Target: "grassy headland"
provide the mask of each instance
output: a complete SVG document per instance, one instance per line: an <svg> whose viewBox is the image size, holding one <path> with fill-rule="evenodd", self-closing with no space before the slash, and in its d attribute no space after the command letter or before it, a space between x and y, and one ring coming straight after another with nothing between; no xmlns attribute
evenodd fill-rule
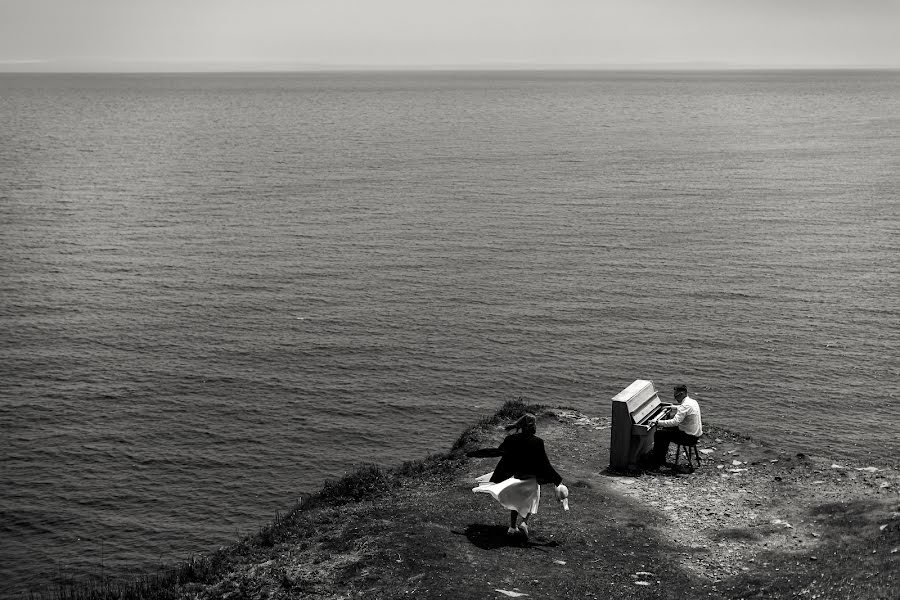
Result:
<svg viewBox="0 0 900 600"><path fill-rule="evenodd" d="M219 550L137 581L60 585L51 596L62 599L113 598L275 599L402 598L726 598L891 599L900 598L900 477L895 469L836 464L826 458L778 453L778 449L711 427L699 444L707 460L693 473L631 477L608 474L609 417L589 417L569 409L547 409L513 400L463 433L448 452L387 469L367 464L339 480L327 482L322 489L255 534ZM532 536L527 540L506 535L508 513L487 496L471 493L475 476L492 470L496 459L469 459L465 451L498 444L505 433L501 427L527 410L538 414L538 433L545 441L549 456L570 490L571 511L564 513L546 487L539 513L530 520Z"/></svg>

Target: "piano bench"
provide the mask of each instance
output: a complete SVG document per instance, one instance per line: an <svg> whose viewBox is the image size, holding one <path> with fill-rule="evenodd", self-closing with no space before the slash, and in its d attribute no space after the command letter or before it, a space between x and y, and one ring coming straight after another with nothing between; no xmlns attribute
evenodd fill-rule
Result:
<svg viewBox="0 0 900 600"><path fill-rule="evenodd" d="M678 467L680 456L683 452L689 466L692 470L694 467L692 459L696 459L698 468L701 464L701 458L697 449L696 441L691 443L678 442L676 447L675 466Z"/></svg>

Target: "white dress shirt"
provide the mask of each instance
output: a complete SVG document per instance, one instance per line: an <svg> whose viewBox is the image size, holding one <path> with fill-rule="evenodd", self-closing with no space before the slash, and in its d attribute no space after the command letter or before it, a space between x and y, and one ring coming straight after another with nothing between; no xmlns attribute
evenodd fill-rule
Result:
<svg viewBox="0 0 900 600"><path fill-rule="evenodd" d="M657 424L661 427L677 427L686 434L698 437L702 435L702 426L700 409L697 401L687 395L677 408L677 411L673 418L659 420Z"/></svg>

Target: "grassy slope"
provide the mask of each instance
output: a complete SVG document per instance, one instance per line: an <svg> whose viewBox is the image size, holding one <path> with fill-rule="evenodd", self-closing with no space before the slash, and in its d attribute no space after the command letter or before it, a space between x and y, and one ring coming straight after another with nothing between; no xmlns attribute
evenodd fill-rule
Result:
<svg viewBox="0 0 900 600"><path fill-rule="evenodd" d="M487 496L470 492L474 477L493 468L493 459L465 459L464 450L496 445L504 433L495 425L512 419L527 407L510 402L496 415L463 434L452 452L388 471L369 466L324 487L320 493L260 533L210 557L202 557L163 578L134 585L61 593L63 597L244 598L503 598L502 589L532 598L880 598L894 600L900 596L900 506L895 488L838 498L798 498L796 489L808 496L809 485L766 492L769 503L797 520L816 524L815 542L790 546L776 528L742 526L701 531L689 524L673 522L667 512L640 500L661 489L677 503L689 503L692 494L707 489L707 502L713 503L720 476L710 464L691 476L669 481L640 478L629 493L621 493L619 483L601 473L608 463L608 428L578 426L549 410L540 415L539 434L545 439L551 459L570 487L572 510L565 513L553 500L550 486L544 486L540 512L532 518L532 535L528 542L506 536L508 513ZM772 480L818 483L816 472L795 463L778 463L753 485L755 492ZM725 552L746 566L717 573L716 565L725 565ZM685 536L711 538L686 547Z"/></svg>

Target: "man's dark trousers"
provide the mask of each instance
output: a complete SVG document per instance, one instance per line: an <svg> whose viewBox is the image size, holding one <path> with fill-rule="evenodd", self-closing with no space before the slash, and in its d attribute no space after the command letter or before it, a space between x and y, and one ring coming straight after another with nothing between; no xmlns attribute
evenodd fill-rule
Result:
<svg viewBox="0 0 900 600"><path fill-rule="evenodd" d="M671 443L690 445L696 444L699 437L690 435L677 428L658 428L654 435L654 446L650 453L649 462L651 466L659 467L664 465L670 442Z"/></svg>

